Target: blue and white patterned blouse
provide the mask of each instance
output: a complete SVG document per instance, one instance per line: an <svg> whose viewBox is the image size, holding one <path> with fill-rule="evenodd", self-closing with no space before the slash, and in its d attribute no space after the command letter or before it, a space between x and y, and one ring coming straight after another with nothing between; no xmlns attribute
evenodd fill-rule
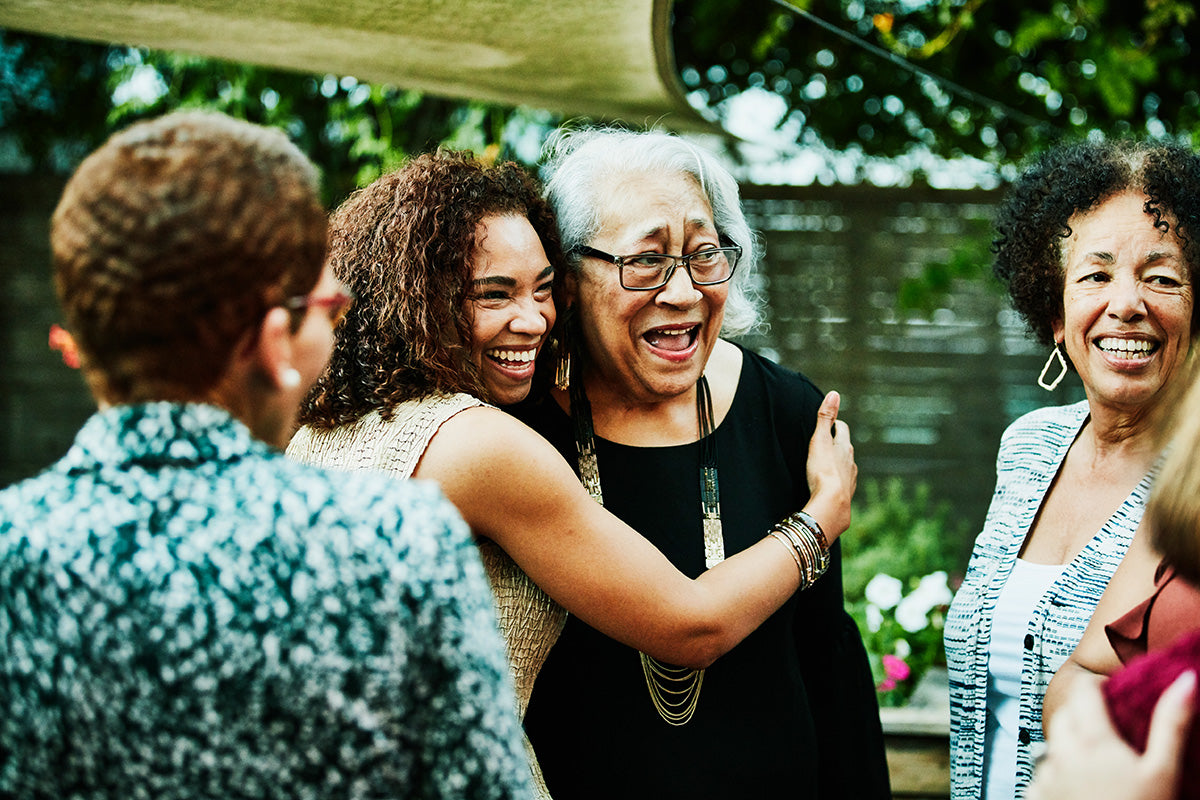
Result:
<svg viewBox="0 0 1200 800"><path fill-rule="evenodd" d="M997 482L982 532L978 535L965 578L950 607L944 633L950 685L951 715L951 797L955 800L978 800L983 792L989 648L995 604L1067 452L1090 415L1086 400L1072 405L1039 409L1016 420L1003 435L997 459ZM1032 744L1042 741L1042 700L1050 679L1075 649L1109 580L1123 557L1140 522L1154 473L1152 469L1069 564L1036 605L1023 642L1016 783L1017 797L1022 797L1032 777Z"/></svg>
<svg viewBox="0 0 1200 800"><path fill-rule="evenodd" d="M512 798L532 795L505 656L476 548L457 513L432 485L365 474L332 474L290 461L258 440L225 411L209 406L158 403L111 408L90 419L65 457L47 472L0 492L0 796L19 798L188 798Z"/></svg>

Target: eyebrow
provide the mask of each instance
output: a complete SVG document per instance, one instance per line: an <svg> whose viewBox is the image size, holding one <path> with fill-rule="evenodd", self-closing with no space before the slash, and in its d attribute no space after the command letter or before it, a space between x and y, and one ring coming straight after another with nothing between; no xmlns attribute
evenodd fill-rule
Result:
<svg viewBox="0 0 1200 800"><path fill-rule="evenodd" d="M517 282L515 279L509 276L491 276L483 278L472 280L472 285L477 287L488 286L502 286L510 288L516 286ZM554 272L554 266L548 265L536 276L535 280L540 281L551 276Z"/></svg>
<svg viewBox="0 0 1200 800"><path fill-rule="evenodd" d="M1148 253L1143 262L1145 264L1149 264L1164 260L1175 259L1180 259L1180 253L1175 253L1163 251L1153 251Z"/></svg>
<svg viewBox="0 0 1200 800"><path fill-rule="evenodd" d="M1159 251L1159 249L1153 249L1138 261L1138 269L1143 269L1165 263L1179 264L1184 260L1181 254L1168 251ZM1086 267L1086 265L1099 263L1108 266L1116 265L1116 255L1102 249L1089 253L1085 253L1083 257L1075 262L1081 267Z"/></svg>
<svg viewBox="0 0 1200 800"><path fill-rule="evenodd" d="M685 228L686 232L690 233L697 230L719 233L717 228L715 222L704 217L697 217L685 221ZM668 226L663 225L659 225L644 230L640 232L638 241L643 241L656 238L666 230Z"/></svg>
<svg viewBox="0 0 1200 800"><path fill-rule="evenodd" d="M1139 263L1144 266L1166 260L1179 260L1179 254L1168 251L1151 251L1142 258ZM1107 251L1094 251L1086 254L1084 258L1102 262L1107 265L1115 264L1116 258L1112 253Z"/></svg>

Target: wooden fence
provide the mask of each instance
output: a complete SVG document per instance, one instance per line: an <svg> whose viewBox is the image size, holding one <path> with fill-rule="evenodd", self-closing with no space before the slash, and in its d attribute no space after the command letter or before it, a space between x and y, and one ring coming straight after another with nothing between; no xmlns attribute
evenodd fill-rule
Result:
<svg viewBox="0 0 1200 800"><path fill-rule="evenodd" d="M823 390L836 389L843 395L843 417L850 423L861 480L899 478L930 483L934 499L947 502L973 535L980 529L994 483L995 456L1002 431L1016 417L1039 406L1082 399L1078 379L1068 379L1052 394L1035 385L1047 350L1032 342L985 263L978 280L954 280L940 305L930 314L898 311L897 296L905 279L920 275L929 264L949 262L962 250L986 259L992 212L1000 197L996 192L860 187L747 187L743 189L751 225L763 233L765 258L761 289L767 300L769 330L746 338L745 343L810 376Z"/></svg>

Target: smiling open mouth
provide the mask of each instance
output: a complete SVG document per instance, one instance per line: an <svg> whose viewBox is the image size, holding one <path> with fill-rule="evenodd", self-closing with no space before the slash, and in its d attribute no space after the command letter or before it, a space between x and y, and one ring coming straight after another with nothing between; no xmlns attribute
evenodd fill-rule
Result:
<svg viewBox="0 0 1200 800"><path fill-rule="evenodd" d="M516 350L494 349L486 351L486 357L504 366L515 368L523 367L536 358L537 350Z"/></svg>
<svg viewBox="0 0 1200 800"><path fill-rule="evenodd" d="M1159 349L1159 343L1153 341L1138 339L1126 339L1111 337L1104 337L1096 340L1096 345L1099 349L1107 354L1120 359L1139 359L1147 357Z"/></svg>
<svg viewBox="0 0 1200 800"><path fill-rule="evenodd" d="M683 351L692 346L696 339L699 328L698 324L686 327L666 328L655 329L644 334L643 338L654 348L670 351Z"/></svg>

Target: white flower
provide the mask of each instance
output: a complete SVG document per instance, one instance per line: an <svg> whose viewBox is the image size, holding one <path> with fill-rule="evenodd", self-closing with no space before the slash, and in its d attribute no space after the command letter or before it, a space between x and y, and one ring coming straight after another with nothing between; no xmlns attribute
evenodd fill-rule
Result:
<svg viewBox="0 0 1200 800"><path fill-rule="evenodd" d="M948 577L946 571L937 571L925 576L921 579L917 587L909 596L922 607L923 613L927 614L933 609L950 603L952 599L952 594L948 586Z"/></svg>
<svg viewBox="0 0 1200 800"><path fill-rule="evenodd" d="M879 607L873 604L866 605L866 622L868 629L872 632L878 632L882 625L883 621L883 615Z"/></svg>
<svg viewBox="0 0 1200 800"><path fill-rule="evenodd" d="M924 629L928 623L927 613L929 609L924 606L923 600L916 591L902 599L896 608L895 619L907 632L914 633Z"/></svg>
<svg viewBox="0 0 1200 800"><path fill-rule="evenodd" d="M903 595L903 585L901 581L884 573L879 573L868 583L865 589L865 596L868 601L883 610L891 609L899 603Z"/></svg>
<svg viewBox="0 0 1200 800"><path fill-rule="evenodd" d="M894 655L902 659L907 659L912 653L912 649L908 641L902 638L898 638L895 642L894 649Z"/></svg>

